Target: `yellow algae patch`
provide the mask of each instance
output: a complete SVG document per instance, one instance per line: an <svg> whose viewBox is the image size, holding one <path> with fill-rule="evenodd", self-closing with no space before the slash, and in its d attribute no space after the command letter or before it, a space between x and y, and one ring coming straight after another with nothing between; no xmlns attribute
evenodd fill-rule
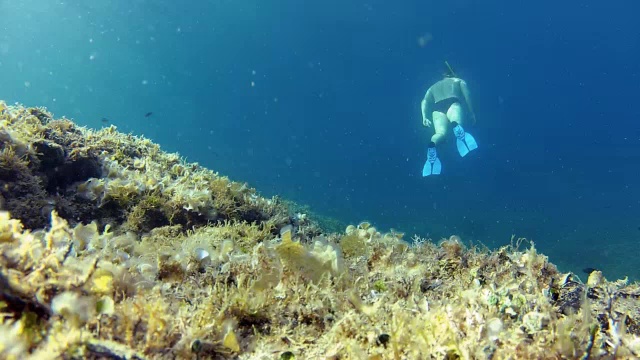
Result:
<svg viewBox="0 0 640 360"><path fill-rule="evenodd" d="M107 270L103 269L97 269L93 276L93 280L91 290L97 293L102 294L107 294L113 292L113 274Z"/></svg>
<svg viewBox="0 0 640 360"><path fill-rule="evenodd" d="M298 241L293 241L291 233L292 229L288 226L281 231L282 240L281 244L276 247L276 251L280 258L283 264L292 270L298 272L304 277L314 282L318 282L329 269L321 260L316 257L309 251Z"/></svg>
<svg viewBox="0 0 640 360"><path fill-rule="evenodd" d="M282 243L288 243L292 242L292 226L290 225L286 226L281 230L281 233Z"/></svg>
<svg viewBox="0 0 640 360"><path fill-rule="evenodd" d="M7 242L11 242L15 240L17 235L21 233L23 228L20 220L10 219L10 213L5 211L0 211L0 243Z"/></svg>
<svg viewBox="0 0 640 360"><path fill-rule="evenodd" d="M222 345L234 352L240 352L240 346L234 331L232 329L228 329L230 330L225 334Z"/></svg>

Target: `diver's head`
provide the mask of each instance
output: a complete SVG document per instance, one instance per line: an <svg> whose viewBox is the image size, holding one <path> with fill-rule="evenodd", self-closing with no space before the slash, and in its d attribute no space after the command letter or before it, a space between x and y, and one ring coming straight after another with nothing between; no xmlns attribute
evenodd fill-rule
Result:
<svg viewBox="0 0 640 360"><path fill-rule="evenodd" d="M448 62L449 61L445 61L446 68L444 74L443 72L443 77L446 78L456 78L457 76L455 72Z"/></svg>

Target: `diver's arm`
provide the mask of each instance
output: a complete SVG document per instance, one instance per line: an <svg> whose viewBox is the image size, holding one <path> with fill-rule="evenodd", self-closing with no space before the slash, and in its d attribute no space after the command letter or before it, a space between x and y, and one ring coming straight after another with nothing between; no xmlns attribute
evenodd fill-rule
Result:
<svg viewBox="0 0 640 360"><path fill-rule="evenodd" d="M468 87L465 81L461 79L460 84L460 88L465 100L468 109L471 115L472 120L474 125L476 122L476 117L471 103L470 94Z"/></svg>
<svg viewBox="0 0 640 360"><path fill-rule="evenodd" d="M430 88L425 95L425 96L421 103L421 107L423 123L424 126L429 127L431 126L431 121L428 116L432 113L431 109Z"/></svg>

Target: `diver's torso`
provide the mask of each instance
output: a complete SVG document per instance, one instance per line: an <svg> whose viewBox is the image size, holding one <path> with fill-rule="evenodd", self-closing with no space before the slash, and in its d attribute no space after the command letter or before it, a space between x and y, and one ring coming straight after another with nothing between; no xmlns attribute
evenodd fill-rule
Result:
<svg viewBox="0 0 640 360"><path fill-rule="evenodd" d="M464 99L461 91L460 86L461 79L457 78L446 78L441 80L434 84L431 88L431 93L433 97L435 103L437 103L445 100L456 99Z"/></svg>

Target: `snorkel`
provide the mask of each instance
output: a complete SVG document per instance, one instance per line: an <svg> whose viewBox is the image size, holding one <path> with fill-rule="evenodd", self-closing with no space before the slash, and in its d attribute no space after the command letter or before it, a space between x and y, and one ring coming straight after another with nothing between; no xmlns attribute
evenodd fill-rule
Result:
<svg viewBox="0 0 640 360"><path fill-rule="evenodd" d="M448 61L445 60L444 62L447 68L447 71L442 75L446 78L457 78L457 76L455 72L448 62Z"/></svg>

